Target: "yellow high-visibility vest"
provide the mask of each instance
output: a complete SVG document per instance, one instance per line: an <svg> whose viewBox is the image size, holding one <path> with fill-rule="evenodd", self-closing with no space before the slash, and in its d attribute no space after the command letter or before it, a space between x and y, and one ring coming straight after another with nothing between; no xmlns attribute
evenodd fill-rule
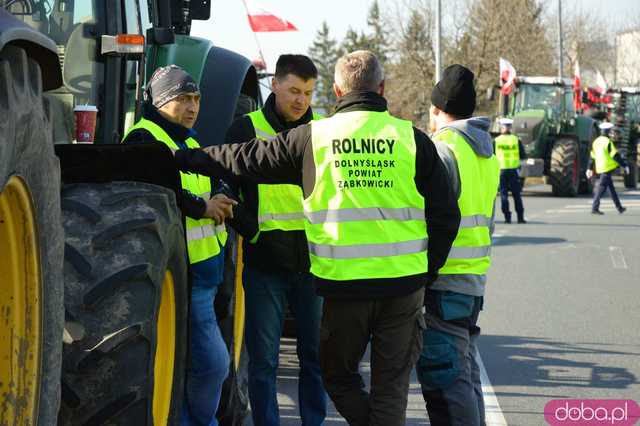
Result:
<svg viewBox="0 0 640 426"><path fill-rule="evenodd" d="M520 167L520 160L518 140L517 136L510 134L502 134L495 139L495 153L499 163L500 169L515 169Z"/></svg>
<svg viewBox="0 0 640 426"><path fill-rule="evenodd" d="M339 281L402 277L427 273L427 232L424 208L425 200L415 185L416 146L412 123L393 117L387 112L352 111L336 114L332 117L311 123L312 146L315 166L315 187L303 202L306 219L305 227L309 248L312 274L320 278Z"/></svg>
<svg viewBox="0 0 640 426"><path fill-rule="evenodd" d="M453 153L457 162L460 178L460 186L461 190L458 202L461 215L461 221L457 235L445 264L439 271L440 275L453 274L473 274L478 275L485 274L491 263L490 255L491 247L490 223L493 213L494 204L499 184L500 166L495 154L488 158L478 157L462 135L453 130L445 128L434 136L434 143L445 143Z"/></svg>
<svg viewBox="0 0 640 426"><path fill-rule="evenodd" d="M304 217L302 205L303 191L298 185L288 184L258 184L258 219L259 233L250 242L256 242L260 232L275 230L291 231L296 230L304 230ZM269 123L262 110L257 110L246 115L251 119L257 138L264 140L274 139L277 133ZM314 113L312 119L317 120L323 117Z"/></svg>
<svg viewBox="0 0 640 426"><path fill-rule="evenodd" d="M191 264L208 259L220 253L222 247L226 244L227 234L224 223L218 225L210 218L195 219L185 216L185 226L188 256ZM180 172L182 188L206 200L210 198L211 189L210 178L205 176ZM150 120L143 118L128 130L123 139L131 132L137 129L144 129L150 132L155 139L177 151L179 147L162 127ZM199 144L195 139L190 137L185 142L188 148L200 148Z"/></svg>
<svg viewBox="0 0 640 426"><path fill-rule="evenodd" d="M600 136L593 141L591 153L591 158L595 159L595 168L597 174L605 173L616 169L620 165L612 158L616 155L617 151L614 144L612 143L611 139L606 136ZM610 148L612 152L608 152Z"/></svg>

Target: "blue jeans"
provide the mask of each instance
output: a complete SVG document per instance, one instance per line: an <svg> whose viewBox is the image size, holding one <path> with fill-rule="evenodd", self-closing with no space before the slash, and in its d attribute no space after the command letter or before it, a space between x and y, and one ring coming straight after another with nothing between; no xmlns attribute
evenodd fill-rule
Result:
<svg viewBox="0 0 640 426"><path fill-rule="evenodd" d="M603 196L607 189L609 189L612 199L619 212L622 208L622 206L617 193L615 189L611 175L612 172L609 172L600 174L597 184L594 190L594 195L592 207L592 211L596 211L599 210L601 197Z"/></svg>
<svg viewBox="0 0 640 426"><path fill-rule="evenodd" d="M302 425L316 426L322 424L326 415L326 394L323 386L319 362L319 334L322 311L322 298L316 295L310 273L278 273L262 271L246 266L243 275L246 305L246 324L245 339L249 360L249 392L254 426L279 425L279 413L276 386L276 375L278 366L280 339L282 332L285 307L287 301L296 319L297 353L300 364L298 393Z"/></svg>
<svg viewBox="0 0 640 426"><path fill-rule="evenodd" d="M221 396L222 386L229 372L230 359L228 351L220 331L214 309L214 301L221 279L220 275L214 271L217 266L205 261L191 265L192 275L192 282L190 320L190 342L189 363L186 380L186 396L181 419L181 426L217 426L218 422L215 416ZM215 257L223 257L222 254Z"/></svg>

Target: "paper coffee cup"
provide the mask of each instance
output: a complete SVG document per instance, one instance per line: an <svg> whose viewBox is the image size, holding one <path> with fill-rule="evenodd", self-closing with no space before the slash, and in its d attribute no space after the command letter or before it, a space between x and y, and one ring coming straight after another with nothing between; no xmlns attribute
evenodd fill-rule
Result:
<svg viewBox="0 0 640 426"><path fill-rule="evenodd" d="M95 134L97 115L98 110L96 106L92 105L77 105L74 109L76 128L76 143L93 143Z"/></svg>

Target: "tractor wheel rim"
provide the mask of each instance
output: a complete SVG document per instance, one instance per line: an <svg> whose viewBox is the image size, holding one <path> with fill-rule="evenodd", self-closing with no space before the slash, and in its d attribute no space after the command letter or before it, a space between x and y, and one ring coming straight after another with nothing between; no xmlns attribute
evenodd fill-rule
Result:
<svg viewBox="0 0 640 426"><path fill-rule="evenodd" d="M35 212L30 191L25 181L17 176L12 176L0 194L0 275L0 336L0 393L5 401L13 401L13 403L0 405L0 424L37 424L37 414L39 399L39 389L42 354L42 278Z"/></svg>
<svg viewBox="0 0 640 426"><path fill-rule="evenodd" d="M176 334L176 309L174 287L174 281L171 272L167 271L162 284L162 291L157 323L157 333L154 372L153 413L154 425L167 425L171 406L173 386Z"/></svg>

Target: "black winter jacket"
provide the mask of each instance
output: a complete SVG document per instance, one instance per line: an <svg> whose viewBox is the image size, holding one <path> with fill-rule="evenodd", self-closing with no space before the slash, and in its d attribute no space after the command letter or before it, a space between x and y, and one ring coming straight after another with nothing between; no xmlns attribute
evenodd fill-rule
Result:
<svg viewBox="0 0 640 426"><path fill-rule="evenodd" d="M429 268L428 273L395 278L351 280L347 282L328 280L315 277L316 287L319 296L367 299L407 295L435 281L438 271L444 264L457 233L460 220L460 214L456 198L451 190L448 176L432 141L419 129L413 128L416 145L416 175L414 180L418 190L426 198L425 213L428 235ZM311 192L315 184L315 169L311 139L311 124L306 124L279 134L274 140L267 142L255 139L247 143L213 146L198 150L184 150L176 152L176 161L178 168L211 176L240 176L262 183L287 183L300 185L306 197ZM372 92L353 92L341 98L338 102L335 113L354 111L387 111L387 104L384 98Z"/></svg>

